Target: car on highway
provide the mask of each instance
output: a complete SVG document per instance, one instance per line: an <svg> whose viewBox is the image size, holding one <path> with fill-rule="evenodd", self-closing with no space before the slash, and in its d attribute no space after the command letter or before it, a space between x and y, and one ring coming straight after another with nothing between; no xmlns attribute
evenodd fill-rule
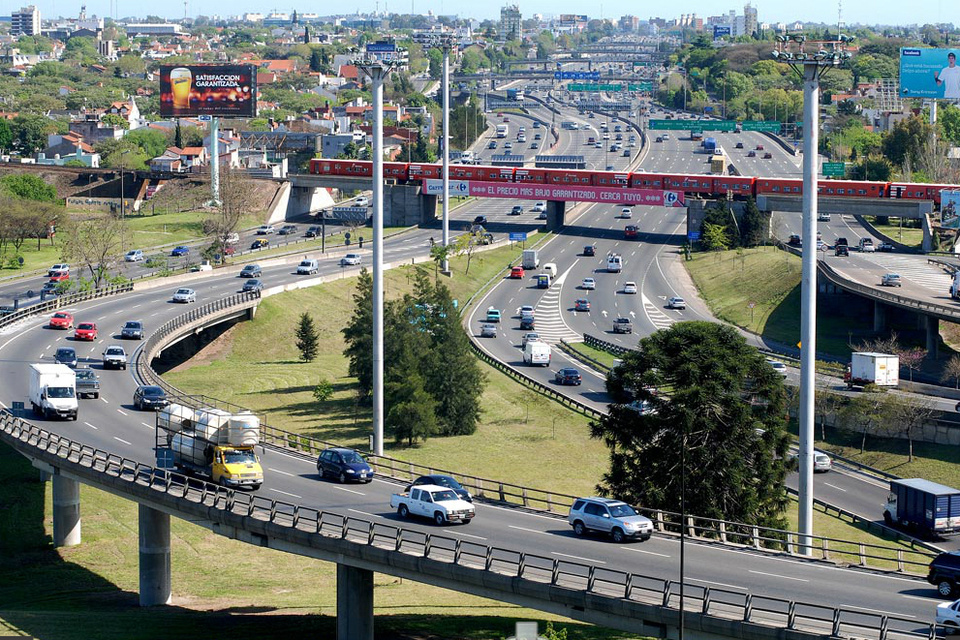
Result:
<svg viewBox="0 0 960 640"><path fill-rule="evenodd" d="M124 259L127 262L138 262L144 260L144 255L142 250L138 249L129 251L125 254Z"/></svg>
<svg viewBox="0 0 960 640"><path fill-rule="evenodd" d="M542 140L542 134L538 133L537 132L534 136L534 140Z"/></svg>
<svg viewBox="0 0 960 640"><path fill-rule="evenodd" d="M303 259L298 265L296 271L297 275L313 275L319 273L319 261L315 259Z"/></svg>
<svg viewBox="0 0 960 640"><path fill-rule="evenodd" d="M631 153L629 149L624 149L621 155L623 156L621 157L630 157L631 155Z"/></svg>
<svg viewBox="0 0 960 640"><path fill-rule="evenodd" d="M513 279L520 279L524 278L525 274L525 269L521 266L518 265L511 268L511 273L510 271L509 277Z"/></svg>
<svg viewBox="0 0 960 640"><path fill-rule="evenodd" d="M535 332L527 332L522 336L521 341L521 348L525 347L528 342L537 341L541 340L539 333Z"/></svg>
<svg viewBox="0 0 960 640"><path fill-rule="evenodd" d="M787 369L784 363L775 359L767 358L766 363L775 371L785 378L787 377Z"/></svg>
<svg viewBox="0 0 960 640"><path fill-rule="evenodd" d="M582 256L595 256L596 253L596 249L595 245L584 245Z"/></svg>
<svg viewBox="0 0 960 640"><path fill-rule="evenodd" d="M58 282L47 281L43 286L40 292L42 296L49 295L55 295L55 296L60 294L60 286Z"/></svg>
<svg viewBox="0 0 960 640"><path fill-rule="evenodd" d="M354 206L359 207L369 207L369 200L366 196L362 196L362 195L357 197L354 203Z"/></svg>
<svg viewBox="0 0 960 640"><path fill-rule="evenodd" d="M742 141L739 141L735 144L735 148L738 149L743 149L744 147L744 145Z"/></svg>
<svg viewBox="0 0 960 640"><path fill-rule="evenodd" d="M821 451L814 450L814 454L813 471L816 473L826 473L832 470L832 460L829 455Z"/></svg>
<svg viewBox="0 0 960 640"><path fill-rule="evenodd" d="M825 213L821 212L822 213L818 213L818 217L817 218L818 222L830 222L831 220L831 216L829 213Z"/></svg>
<svg viewBox="0 0 960 640"><path fill-rule="evenodd" d="M596 290L596 280L591 277L587 277L589 278L584 278L581 284L581 289L588 290Z"/></svg>
<svg viewBox="0 0 960 640"><path fill-rule="evenodd" d="M473 224L481 226L488 224L487 216L482 215L478 215L473 219Z"/></svg>
<svg viewBox="0 0 960 640"><path fill-rule="evenodd" d="M754 150L750 150L747 154L747 157L756 157L756 153Z"/></svg>
<svg viewBox="0 0 960 640"><path fill-rule="evenodd" d="M234 245L239 243L240 239L239 234L235 232L231 232L224 236L222 240L223 244L228 245Z"/></svg>
<svg viewBox="0 0 960 640"><path fill-rule="evenodd" d="M121 329L120 337L123 339L133 339L142 340L144 337L144 328L142 322L138 321L127 321Z"/></svg>
<svg viewBox="0 0 960 640"><path fill-rule="evenodd" d="M244 293L251 292L258 292L262 290L262 281L256 278L252 278L245 281L240 291Z"/></svg>
<svg viewBox="0 0 960 640"><path fill-rule="evenodd" d="M133 404L139 410L151 410L162 409L170 403L162 387L154 385L139 385L136 389L133 395Z"/></svg>
<svg viewBox="0 0 960 640"><path fill-rule="evenodd" d="M373 478L373 470L361 454L352 449L335 447L326 449L319 454L316 465L320 478L332 477L338 479L341 484L349 481L367 483L371 482Z"/></svg>
<svg viewBox="0 0 960 640"><path fill-rule="evenodd" d="M489 307L486 312L486 321L488 322L499 323L501 320L501 311L493 307Z"/></svg>
<svg viewBox="0 0 960 640"><path fill-rule="evenodd" d="M362 257L360 254L352 253L347 253L339 262L340 266L356 266L361 265L362 261Z"/></svg>
<svg viewBox="0 0 960 640"><path fill-rule="evenodd" d="M624 229L624 234L625 238L638 238L638 227L634 225L627 225Z"/></svg>
<svg viewBox="0 0 960 640"><path fill-rule="evenodd" d="M77 324L74 335L74 340L96 341L98 334L98 329L96 323L85 322Z"/></svg>
<svg viewBox="0 0 960 640"><path fill-rule="evenodd" d="M880 242L877 246L877 251L882 252L892 252L895 250L895 246L893 243L884 241L886 242Z"/></svg>
<svg viewBox="0 0 960 640"><path fill-rule="evenodd" d="M800 235L796 234L791 234L788 239L787 245L798 247L802 246L802 241Z"/></svg>
<svg viewBox="0 0 960 640"><path fill-rule="evenodd" d="M497 147L497 143L495 140L491 140L488 144L488 149L496 149Z"/></svg>
<svg viewBox="0 0 960 640"><path fill-rule="evenodd" d="M75 349L68 347L59 347L54 354L54 361L58 364L63 364L75 369L79 363Z"/></svg>
<svg viewBox="0 0 960 640"><path fill-rule="evenodd" d="M575 311L590 311L590 304L589 300L583 298L575 299L574 308Z"/></svg>
<svg viewBox="0 0 960 640"><path fill-rule="evenodd" d="M662 143L664 139L663 138L662 136L657 136L655 141L658 143Z"/></svg>
<svg viewBox="0 0 960 640"><path fill-rule="evenodd" d="M628 281L624 283L623 292L625 294L637 294L638 290L636 282Z"/></svg>
<svg viewBox="0 0 960 640"><path fill-rule="evenodd" d="M881 286L890 286L901 287L902 283L901 276L895 273L886 273L881 278Z"/></svg>
<svg viewBox="0 0 960 640"><path fill-rule="evenodd" d="M770 159L772 158L772 154L769 152L765 152L763 155L763 159Z"/></svg>
<svg viewBox="0 0 960 640"><path fill-rule="evenodd" d="M194 290L189 288L178 288L172 297L172 301L178 303L191 303L196 302L196 294Z"/></svg>
<svg viewBox="0 0 960 640"><path fill-rule="evenodd" d="M293 224L286 224L278 231L278 235L295 235L298 231L298 227Z"/></svg>
<svg viewBox="0 0 960 640"><path fill-rule="evenodd" d="M666 133L665 132L662 136L663 140L668 140L670 139L670 135Z"/></svg>
<svg viewBox="0 0 960 640"><path fill-rule="evenodd" d="M629 539L647 540L652 536L653 524L650 519L637 513L633 507L621 501L610 498L598 497L576 498L568 516L568 521L576 535L583 536L592 531L609 534L615 543L620 544Z"/></svg>
<svg viewBox="0 0 960 640"><path fill-rule="evenodd" d="M531 209L532 212L536 212L538 213L546 210L546 203L542 201L537 201Z"/></svg>
<svg viewBox="0 0 960 640"><path fill-rule="evenodd" d="M875 252L876 248L871 238L862 237L859 241L859 250L862 252Z"/></svg>
<svg viewBox="0 0 960 640"><path fill-rule="evenodd" d="M48 323L48 328L59 329L63 329L68 330L73 328L74 324L74 318L72 314L65 312L58 312L53 314Z"/></svg>
<svg viewBox="0 0 960 640"><path fill-rule="evenodd" d="M256 239L251 243L250 248L252 250L265 248L270 246L269 240L260 238L262 239Z"/></svg>
<svg viewBox="0 0 960 640"><path fill-rule="evenodd" d="M598 149L602 149L603 147L603 146L602 142L598 141L594 143L594 148Z"/></svg>
<svg viewBox="0 0 960 640"><path fill-rule="evenodd" d="M938 603L934 620L936 624L943 627L943 634L953 634L960 626L960 600L956 600L951 602Z"/></svg>
<svg viewBox="0 0 960 640"><path fill-rule="evenodd" d="M685 309L686 305L685 300L681 297L676 296L668 299L667 304L667 309Z"/></svg>
<svg viewBox="0 0 960 640"><path fill-rule="evenodd" d="M537 217L537 220L547 220L547 213L548 212L544 211L540 213L539 213Z"/></svg>
<svg viewBox="0 0 960 640"><path fill-rule="evenodd" d="M256 230L256 235L269 235L275 233L275 227L269 224L265 224L260 226Z"/></svg>
<svg viewBox="0 0 960 640"><path fill-rule="evenodd" d="M188 255L190 251L189 247L181 245L174 248L171 252L171 256L178 257Z"/></svg>
<svg viewBox="0 0 960 640"><path fill-rule="evenodd" d="M554 380L555 384L564 385L570 385L579 386L582 382L582 377L578 370L574 368L562 368L555 373Z"/></svg>
<svg viewBox="0 0 960 640"><path fill-rule="evenodd" d="M835 245L835 256L849 256L849 249L847 245Z"/></svg>
<svg viewBox="0 0 960 640"><path fill-rule="evenodd" d="M304 235L306 237L317 237L321 234L322 230L320 226L314 225L307 228Z"/></svg>
<svg viewBox="0 0 960 640"><path fill-rule="evenodd" d="M239 277L252 278L261 276L261 267L256 264L248 264L243 267L239 274Z"/></svg>
<svg viewBox="0 0 960 640"><path fill-rule="evenodd" d="M755 150L760 151L764 150L764 146L762 144L758 144L755 146Z"/></svg>
<svg viewBox="0 0 960 640"><path fill-rule="evenodd" d="M632 218L632 210L628 207L622 207L620 213L620 217L623 218L628 219Z"/></svg>
<svg viewBox="0 0 960 640"><path fill-rule="evenodd" d="M623 333L627 334L632 333L632 322L629 318L623 317L619 317L614 320L613 325L613 333Z"/></svg>
<svg viewBox="0 0 960 640"><path fill-rule="evenodd" d="M49 278L49 282L57 283L69 280L71 274L67 271L55 271Z"/></svg>
<svg viewBox="0 0 960 640"><path fill-rule="evenodd" d="M509 214L510 215L521 215L523 212L523 207L520 205L514 205L511 210Z"/></svg>
<svg viewBox="0 0 960 640"><path fill-rule="evenodd" d="M95 399L99 398L100 392L100 382L95 372L87 367L76 368L76 389L78 397L91 397Z"/></svg>
<svg viewBox="0 0 960 640"><path fill-rule="evenodd" d="M497 338L497 328L495 324L487 323L483 323L480 328L480 337L487 338Z"/></svg>
<svg viewBox="0 0 960 640"><path fill-rule="evenodd" d="M472 498L468 490L463 487L456 479L449 475L437 474L432 474L419 477L406 487L405 491L409 492L410 489L417 486L430 485L442 487L453 490L458 497L468 502L473 502Z"/></svg>
<svg viewBox="0 0 960 640"><path fill-rule="evenodd" d="M535 141L531 143L529 147L531 150L535 150L539 149L539 143Z"/></svg>
<svg viewBox="0 0 960 640"><path fill-rule="evenodd" d="M47 276L52 276L54 273L62 271L70 272L70 265L67 263L58 263L51 266L48 271Z"/></svg>

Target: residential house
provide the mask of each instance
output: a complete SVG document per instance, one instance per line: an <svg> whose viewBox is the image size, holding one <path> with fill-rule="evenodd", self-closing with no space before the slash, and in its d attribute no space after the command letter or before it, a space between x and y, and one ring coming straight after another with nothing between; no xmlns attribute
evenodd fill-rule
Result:
<svg viewBox="0 0 960 640"><path fill-rule="evenodd" d="M118 101L114 102L106 109L105 114L110 114L119 115L127 121L131 130L139 127L140 113L135 101L132 97L127 101Z"/></svg>
<svg viewBox="0 0 960 640"><path fill-rule="evenodd" d="M89 167L97 169L100 165L100 156L92 147L75 134L69 133L61 135L55 134L48 136L48 146L36 156L36 164L63 166L67 161L77 160Z"/></svg>

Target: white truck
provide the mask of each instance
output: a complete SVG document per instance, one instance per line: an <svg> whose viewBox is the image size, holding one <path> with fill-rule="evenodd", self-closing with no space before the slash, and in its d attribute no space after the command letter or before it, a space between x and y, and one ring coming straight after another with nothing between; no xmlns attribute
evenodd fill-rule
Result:
<svg viewBox="0 0 960 640"><path fill-rule="evenodd" d="M551 361L551 349L550 345L544 342L538 340L536 341L529 341L524 345L523 358L524 363L531 365L545 366L549 366Z"/></svg>
<svg viewBox="0 0 960 640"><path fill-rule="evenodd" d="M508 125L504 124L498 124L496 127L496 138L505 138L508 134L509 129Z"/></svg>
<svg viewBox="0 0 960 640"><path fill-rule="evenodd" d="M870 384L887 387L896 387L899 383L899 359L897 355L885 354L870 352L853 352L851 356L851 362L844 376L844 380L848 388L861 387Z"/></svg>
<svg viewBox="0 0 960 640"><path fill-rule="evenodd" d="M435 485L422 485L413 487L407 493L394 493L391 497L391 508L395 509L400 517L406 518L412 515L433 519L436 524L441 526L454 523L468 524L475 517L475 508L473 504L462 499L451 489Z"/></svg>
<svg viewBox="0 0 960 640"><path fill-rule="evenodd" d="M522 265L525 270L530 270L538 268L540 263L539 258L538 250L534 249L524 250L522 254Z"/></svg>
<svg viewBox="0 0 960 640"><path fill-rule="evenodd" d="M619 254L613 253L609 253L607 256L607 271L611 273L620 273L622 270L622 258Z"/></svg>
<svg viewBox="0 0 960 640"><path fill-rule="evenodd" d="M63 364L43 364L30 364L30 384L29 391L32 408L35 413L41 414L44 418L59 417L77 420L78 414L78 401L76 389L76 375L73 369Z"/></svg>

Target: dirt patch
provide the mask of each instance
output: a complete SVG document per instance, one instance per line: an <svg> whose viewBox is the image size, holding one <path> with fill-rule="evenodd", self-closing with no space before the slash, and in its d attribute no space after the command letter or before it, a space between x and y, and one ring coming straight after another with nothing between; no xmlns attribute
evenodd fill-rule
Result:
<svg viewBox="0 0 960 640"><path fill-rule="evenodd" d="M192 357L168 371L169 372L185 371L195 366L204 365L217 361L225 357L232 351L233 344L238 326L234 325L228 329L222 334L201 349Z"/></svg>

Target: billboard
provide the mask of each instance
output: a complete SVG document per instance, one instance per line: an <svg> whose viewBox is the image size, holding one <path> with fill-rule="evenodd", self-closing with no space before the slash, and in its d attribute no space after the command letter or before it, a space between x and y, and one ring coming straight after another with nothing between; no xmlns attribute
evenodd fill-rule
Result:
<svg viewBox="0 0 960 640"><path fill-rule="evenodd" d="M901 95L905 97L930 98L937 98L960 101L960 68L957 64L957 57L960 53L960 49L932 48L902 48L900 58L900 85Z"/></svg>
<svg viewBox="0 0 960 640"><path fill-rule="evenodd" d="M730 26L714 25L713 30L713 39L715 40L721 37L728 36L732 35L732 31Z"/></svg>
<svg viewBox="0 0 960 640"><path fill-rule="evenodd" d="M256 71L252 65L160 65L160 117L176 117L205 115L231 117L254 117L256 113Z"/></svg>
<svg viewBox="0 0 960 640"><path fill-rule="evenodd" d="M948 190L941 190L941 228L947 228L956 229L960 228L960 191Z"/></svg>
<svg viewBox="0 0 960 640"><path fill-rule="evenodd" d="M563 201L585 201L619 205L643 205L673 207L685 207L685 195L683 191L667 191L647 189L635 189L537 184L519 184L479 181L450 181L450 189L455 195L464 196ZM424 179L424 193L435 195L442 193L442 179Z"/></svg>

